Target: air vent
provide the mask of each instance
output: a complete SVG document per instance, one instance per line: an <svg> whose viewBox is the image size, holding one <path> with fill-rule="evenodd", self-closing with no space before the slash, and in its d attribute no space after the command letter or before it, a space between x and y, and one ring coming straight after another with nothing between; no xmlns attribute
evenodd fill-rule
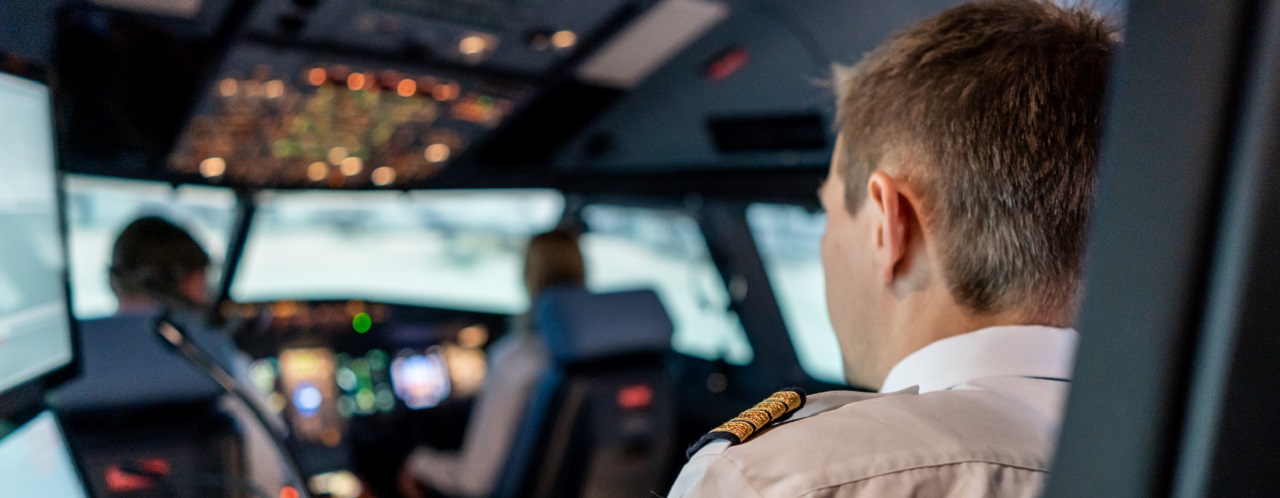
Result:
<svg viewBox="0 0 1280 498"><path fill-rule="evenodd" d="M707 120L707 126L717 150L723 153L817 150L826 148L828 143L827 131L824 125L822 116L817 112L794 114L759 116L730 116L712 117Z"/></svg>

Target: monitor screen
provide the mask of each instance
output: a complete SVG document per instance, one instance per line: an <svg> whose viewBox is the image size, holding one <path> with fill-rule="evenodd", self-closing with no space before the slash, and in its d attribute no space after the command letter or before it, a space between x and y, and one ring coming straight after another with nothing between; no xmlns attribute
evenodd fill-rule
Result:
<svg viewBox="0 0 1280 498"><path fill-rule="evenodd" d="M47 411L38 415L30 421L0 439L0 481L3 485L5 496L75 498L88 497L84 484L74 464L65 439L52 413Z"/></svg>
<svg viewBox="0 0 1280 498"><path fill-rule="evenodd" d="M69 364L73 351L65 283L65 257L61 232L55 156L55 144L48 88L42 84L0 73L0 136L0 196L0 392Z"/></svg>

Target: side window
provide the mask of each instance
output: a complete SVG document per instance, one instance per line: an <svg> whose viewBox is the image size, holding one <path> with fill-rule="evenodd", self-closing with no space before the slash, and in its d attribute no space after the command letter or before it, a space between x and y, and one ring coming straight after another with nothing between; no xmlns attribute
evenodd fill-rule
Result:
<svg viewBox="0 0 1280 498"><path fill-rule="evenodd" d="M659 294L675 326L672 346L677 352L709 360L722 359L734 365L747 365L753 360L753 351L736 314L728 310L729 294L710 256L706 242L696 221L686 214L676 211L606 205L591 205L583 208L582 217L588 229L581 239L588 273L588 287L597 292L650 288Z"/></svg>
<svg viewBox="0 0 1280 498"><path fill-rule="evenodd" d="M820 256L820 243L825 223L825 215L821 213L810 213L800 206L758 203L750 205L747 211L748 224L765 265L766 270L802 368L813 378L836 384L845 384L843 364L838 342L829 322L825 300L824 279Z"/></svg>
<svg viewBox="0 0 1280 498"><path fill-rule="evenodd" d="M127 224L141 216L155 215L169 219L189 230L214 261L215 270L223 261L234 222L235 196L231 189L191 186L185 186L175 189L166 183L67 176L65 185L66 195L66 214L69 239L69 267L73 312L78 319L89 319L111 315L117 310L117 303L109 283L108 269L115 239ZM210 282L218 282L218 274L210 273Z"/></svg>

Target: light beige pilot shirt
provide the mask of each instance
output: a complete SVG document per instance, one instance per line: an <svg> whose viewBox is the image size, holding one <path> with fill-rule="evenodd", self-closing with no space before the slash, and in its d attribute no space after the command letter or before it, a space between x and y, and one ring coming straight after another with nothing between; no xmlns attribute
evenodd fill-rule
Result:
<svg viewBox="0 0 1280 498"><path fill-rule="evenodd" d="M411 473L424 483L451 496L484 496L491 493L512 446L529 401L541 376L550 368L550 356L541 340L531 333L518 333L503 338L491 346L489 358L489 375L474 404L462 446L458 451L438 451L427 448L418 448L409 455L408 466Z"/></svg>
<svg viewBox="0 0 1280 498"><path fill-rule="evenodd" d="M892 369L880 393L835 392L810 395L806 404L788 420L761 431L737 446L720 439L700 449L684 467L669 497L879 497L884 496L959 497L1031 497L1039 495L1049 469L1065 403L1078 335L1074 330L1034 326L1007 326L988 328L938 341L908 356Z"/></svg>

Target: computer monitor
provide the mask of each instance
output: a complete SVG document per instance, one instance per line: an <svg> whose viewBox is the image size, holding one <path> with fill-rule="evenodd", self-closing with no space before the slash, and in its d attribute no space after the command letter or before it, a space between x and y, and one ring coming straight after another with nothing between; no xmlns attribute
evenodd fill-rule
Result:
<svg viewBox="0 0 1280 498"><path fill-rule="evenodd" d="M0 393L71 365L74 359L71 319L67 302L66 265L56 166L55 142L49 88L43 83L0 72L0 162Z"/></svg>
<svg viewBox="0 0 1280 498"><path fill-rule="evenodd" d="M7 496L66 498L85 498L89 496L85 483L75 464L62 431L53 414L46 410L6 434L4 426L0 426L0 483L4 483L0 494Z"/></svg>

